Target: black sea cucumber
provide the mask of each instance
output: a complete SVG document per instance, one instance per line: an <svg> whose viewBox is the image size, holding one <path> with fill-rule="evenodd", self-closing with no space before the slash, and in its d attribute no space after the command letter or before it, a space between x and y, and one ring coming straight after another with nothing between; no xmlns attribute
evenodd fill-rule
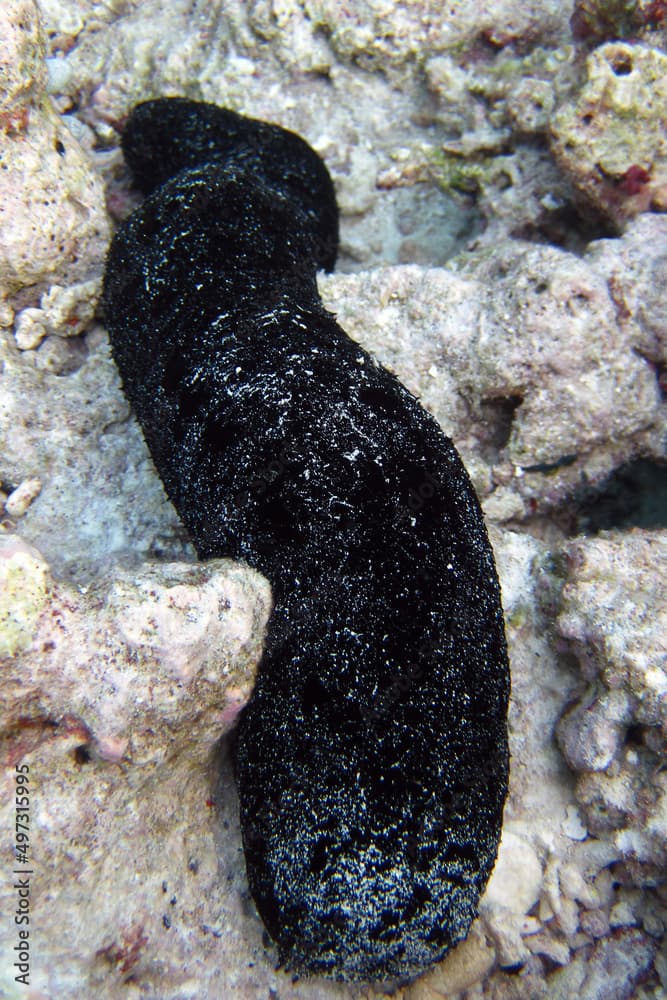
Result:
<svg viewBox="0 0 667 1000"><path fill-rule="evenodd" d="M362 981L412 977L441 957L467 933L496 856L508 779L507 714L509 675L499 590L493 559L475 492L452 443L403 386L345 334L319 300L316 268L334 266L337 242L337 211L328 172L314 151L293 134L209 105L164 98L138 106L127 121L122 148L138 182L150 195L121 227L108 254L103 300L114 356L162 480L202 558L227 555L248 561L272 582L275 604L254 693L239 722L235 753L249 888L283 963L298 972Z"/></svg>

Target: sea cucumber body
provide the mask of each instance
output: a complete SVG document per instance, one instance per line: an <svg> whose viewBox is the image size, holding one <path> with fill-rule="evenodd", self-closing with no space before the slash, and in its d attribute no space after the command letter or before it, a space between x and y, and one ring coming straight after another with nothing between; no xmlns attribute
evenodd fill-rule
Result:
<svg viewBox="0 0 667 1000"><path fill-rule="evenodd" d="M262 166L255 172L232 149L195 165L187 156L120 228L109 252L103 303L115 358L160 475L202 558L229 555L246 560L271 580L275 602L255 691L240 720L235 751L245 855L252 896L285 964L296 971L363 980L413 977L440 957L466 933L495 860L507 787L508 759L506 720L509 680L500 596L493 559L475 492L453 445L408 391L344 333L320 302L315 275L337 235L337 221L320 219ZM157 136L166 115L171 147L179 147L167 101L155 101L141 111ZM134 170L151 174L138 139ZM286 142L286 159L316 155ZM311 167L291 163L291 177ZM150 141L150 156L159 156L159 142Z"/></svg>

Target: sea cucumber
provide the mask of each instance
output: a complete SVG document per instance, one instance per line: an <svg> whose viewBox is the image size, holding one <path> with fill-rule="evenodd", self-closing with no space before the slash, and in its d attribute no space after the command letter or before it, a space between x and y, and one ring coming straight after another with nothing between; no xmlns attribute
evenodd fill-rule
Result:
<svg viewBox="0 0 667 1000"><path fill-rule="evenodd" d="M120 228L108 253L103 301L114 357L166 489L202 558L225 555L244 560L270 579L275 601L255 689L236 730L235 761L248 881L255 903L287 969L351 980L410 979L441 958L468 930L496 857L508 780L507 714L509 675L499 588L493 558L475 491L451 441L400 382L348 337L320 302L315 272L335 262L339 226L333 188L324 164L303 140L291 133L204 103L162 98L136 107L123 133L124 155L147 198Z"/></svg>

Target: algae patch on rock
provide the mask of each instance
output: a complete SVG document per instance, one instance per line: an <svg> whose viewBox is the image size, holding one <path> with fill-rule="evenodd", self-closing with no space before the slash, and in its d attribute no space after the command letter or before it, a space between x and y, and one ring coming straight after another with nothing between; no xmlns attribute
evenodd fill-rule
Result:
<svg viewBox="0 0 667 1000"><path fill-rule="evenodd" d="M587 59L587 79L577 98L561 107L551 120L552 150L560 166L572 181L583 203L618 228L628 219L651 207L663 211L667 208L667 55L650 47L613 42L599 47Z"/></svg>

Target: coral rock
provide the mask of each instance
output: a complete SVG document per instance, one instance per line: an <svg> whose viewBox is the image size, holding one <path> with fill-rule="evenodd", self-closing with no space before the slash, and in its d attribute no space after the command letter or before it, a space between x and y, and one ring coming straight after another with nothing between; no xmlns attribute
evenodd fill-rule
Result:
<svg viewBox="0 0 667 1000"><path fill-rule="evenodd" d="M619 228L628 219L654 205L662 211L667 210L667 54L644 46L613 42L596 49L587 59L587 79L576 101L562 106L551 119L552 148L558 162L574 183L583 203Z"/></svg>
<svg viewBox="0 0 667 1000"><path fill-rule="evenodd" d="M558 730L562 748L570 766L579 774L577 794L591 832L610 833L623 854L660 864L667 854L667 790L657 761L664 755L667 724L667 587L663 568L667 563L667 533L635 531L629 534L574 541L568 546L569 570L558 627L579 658L584 678L599 685L592 693L588 688L577 705L564 716ZM634 734L630 744L625 736L629 730Z"/></svg>
<svg viewBox="0 0 667 1000"><path fill-rule="evenodd" d="M63 126L44 92L46 81L43 43L35 4L30 0L5 4L0 13L0 44L9 51L0 54L0 135L3 169L0 173L0 298L26 285L43 286L67 274L70 281L87 277L102 257L109 233L102 184L72 134Z"/></svg>

